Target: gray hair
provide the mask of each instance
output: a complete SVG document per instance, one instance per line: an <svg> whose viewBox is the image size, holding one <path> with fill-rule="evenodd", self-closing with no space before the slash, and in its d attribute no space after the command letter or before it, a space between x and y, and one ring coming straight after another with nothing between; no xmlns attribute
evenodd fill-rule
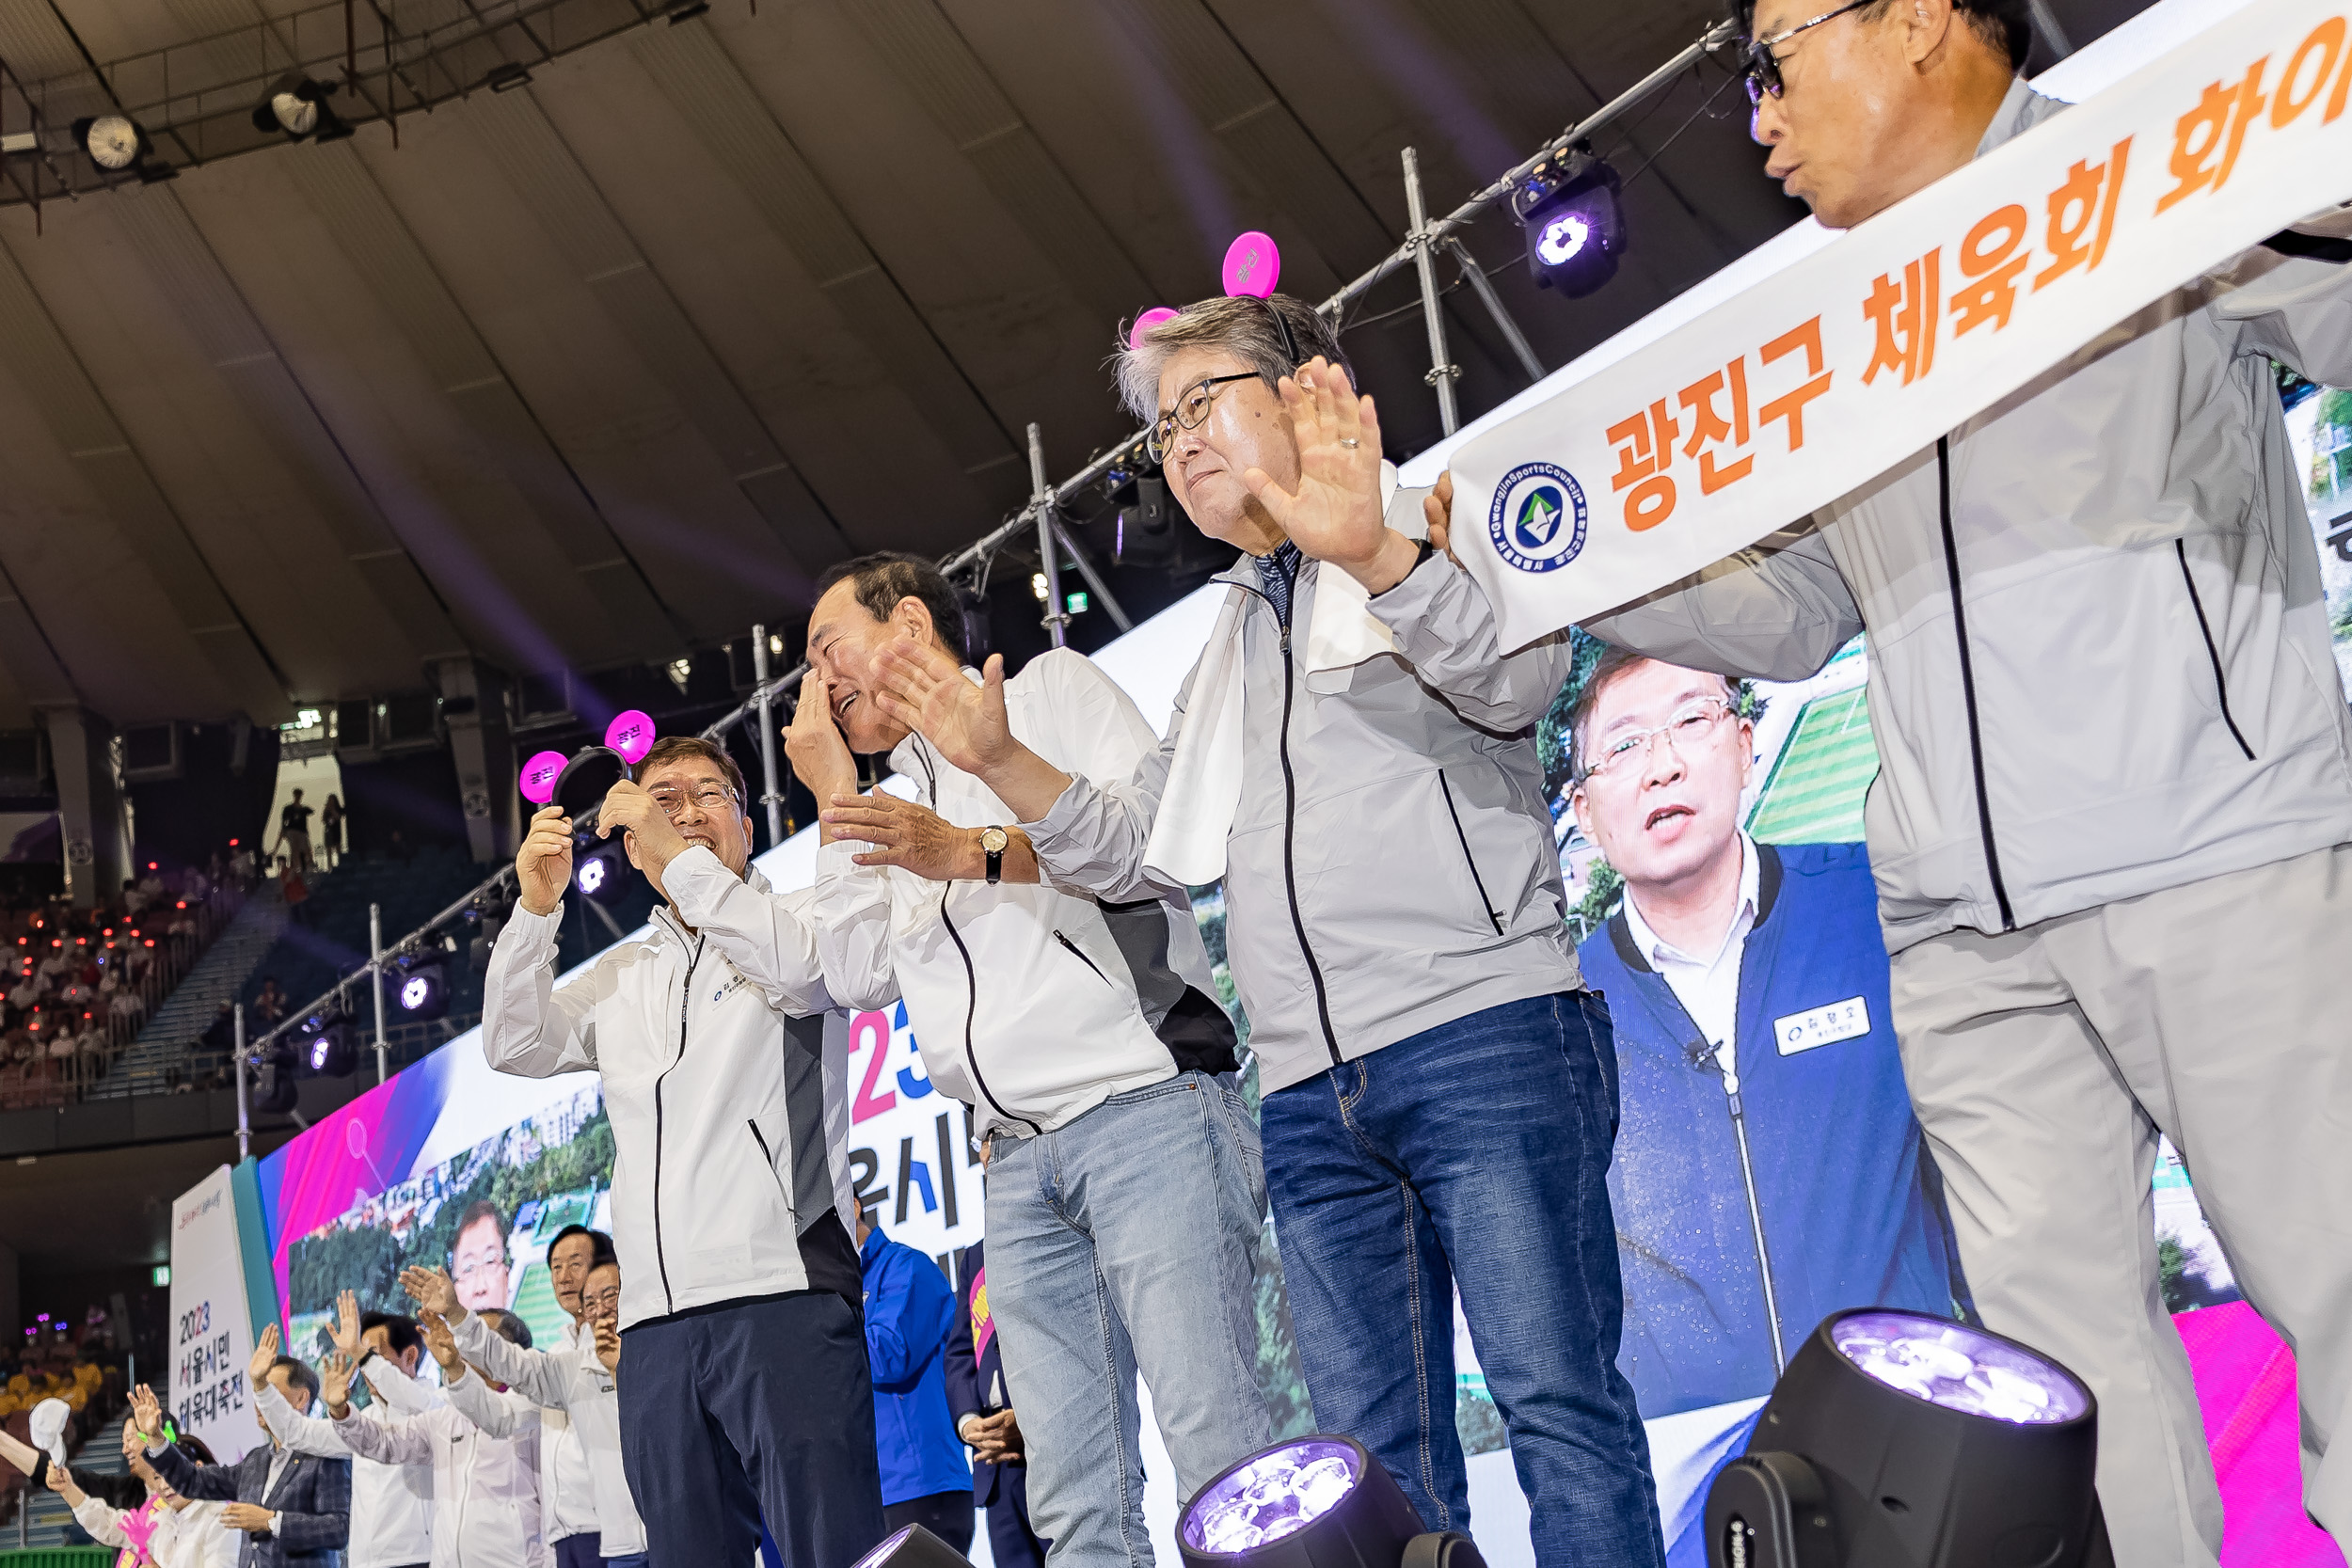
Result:
<svg viewBox="0 0 2352 1568"><path fill-rule="evenodd" d="M1145 331L1140 346L1128 346L1123 328L1114 361L1121 402L1136 418L1148 423L1158 417L1159 380L1168 359L1184 347L1224 348L1255 371L1270 388L1307 360L1319 355L1341 368L1354 384L1356 379L1329 322L1306 302L1278 293L1262 301L1253 296L1219 296L1196 303ZM1290 362L1275 315L1279 310L1301 358L1295 363Z"/></svg>

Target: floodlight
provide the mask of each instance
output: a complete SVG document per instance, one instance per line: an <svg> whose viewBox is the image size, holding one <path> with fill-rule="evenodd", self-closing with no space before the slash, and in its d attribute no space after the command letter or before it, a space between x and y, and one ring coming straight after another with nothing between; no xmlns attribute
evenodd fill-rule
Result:
<svg viewBox="0 0 2352 1568"><path fill-rule="evenodd" d="M1796 1568L1955 1568L1993 1562L2044 1568L2112 1568L2113 1559L2093 1486L2097 1446L2096 1402L2088 1387L2058 1363L2012 1339L1922 1313L1867 1307L1835 1314L1818 1326L1792 1359L1766 1404L1746 1455L1725 1467L1709 1489L1705 1525L1712 1568L1770 1564Z"/></svg>
<svg viewBox="0 0 2352 1568"><path fill-rule="evenodd" d="M1348 1437L1324 1434L1294 1440L1264 1449L1225 1470L1203 1486L1179 1515L1178 1547L1187 1568L1398 1568L1408 1560L1456 1568L1485 1568L1469 1539L1450 1532L1428 1532L1393 1478L1365 1449Z"/></svg>
<svg viewBox="0 0 2352 1568"><path fill-rule="evenodd" d="M407 1021L421 1022L444 1017L450 1006L443 966L437 962L420 963L405 958L390 971L394 999Z"/></svg>
<svg viewBox="0 0 2352 1568"><path fill-rule="evenodd" d="M971 1568L967 1559L922 1525L910 1525L897 1530L857 1560L851 1568Z"/></svg>
<svg viewBox="0 0 2352 1568"><path fill-rule="evenodd" d="M338 84L322 82L298 72L287 72L273 85L267 96L253 110L251 119L258 131L278 131L293 140L312 139L323 142L349 136L353 131L334 111L326 101L340 89Z"/></svg>
<svg viewBox="0 0 2352 1568"><path fill-rule="evenodd" d="M1530 271L1537 284L1578 299L1595 293L1614 276L1627 240L1619 197L1621 180L1607 161L1573 150L1539 166L1512 197L1512 212L1526 231Z"/></svg>
<svg viewBox="0 0 2352 1568"><path fill-rule="evenodd" d="M353 1071L357 1053L350 1038L348 1022L341 1009L331 1006L304 1019L294 1033L298 1072L316 1077L345 1077Z"/></svg>

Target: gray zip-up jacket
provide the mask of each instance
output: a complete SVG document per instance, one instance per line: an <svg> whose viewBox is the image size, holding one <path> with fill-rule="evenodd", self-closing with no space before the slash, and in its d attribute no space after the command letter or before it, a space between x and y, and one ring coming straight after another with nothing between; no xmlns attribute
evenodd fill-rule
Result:
<svg viewBox="0 0 2352 1568"><path fill-rule="evenodd" d="M1890 951L1962 927L1995 933L2352 840L2352 729L2333 657L2317 557L2269 359L2276 358L2314 381L2352 386L2352 268L2257 251L2129 320L2041 379L1818 515L1807 532L1735 555L1664 595L1587 624L1605 641L1677 663L1774 681L1805 677L1866 628L1869 642L1868 707L1880 761L1865 824ZM2066 107L2016 83L1979 147L1979 155Z"/></svg>
<svg viewBox="0 0 2352 1568"><path fill-rule="evenodd" d="M1579 987L1579 967L1563 924L1565 896L1540 766L1529 734L1566 674L1570 650L1555 638L1504 658L1492 641L1493 617L1475 581L1438 555L1367 607L1391 631L1399 649L1308 680L1303 657L1323 566L1308 561L1295 587L1291 634L1282 629L1248 557L1219 578L1242 591L1242 785L1226 846L1227 950L1265 1091L1274 1091L1478 1009ZM1040 822L1024 825L1046 870L1115 901L1167 890L1143 869L1144 852L1203 666L1197 664L1178 698L1166 738L1127 781L1078 778ZM1388 508L1392 521L1417 534L1421 491L1405 491Z"/></svg>

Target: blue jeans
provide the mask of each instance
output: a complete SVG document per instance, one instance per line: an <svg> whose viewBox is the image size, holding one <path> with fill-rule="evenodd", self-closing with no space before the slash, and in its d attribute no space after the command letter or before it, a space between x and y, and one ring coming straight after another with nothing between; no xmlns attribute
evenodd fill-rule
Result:
<svg viewBox="0 0 2352 1568"><path fill-rule="evenodd" d="M1051 1568L1143 1568L1154 1560L1144 1527L1135 1379L1140 1370L1184 1498L1268 1440L1269 1421L1255 1373L1258 1336L1253 1280L1265 1196L1257 1133L1232 1079L1193 1071L1105 1101L1059 1129L1035 1137L994 1134L986 1186L987 1277L1009 1396L1028 1449L1028 1498L1036 1535L1049 1541Z"/></svg>
<svg viewBox="0 0 2352 1568"><path fill-rule="evenodd" d="M1353 1435L1384 1461L1431 1528L1467 1530L1469 1485L1456 1427L1452 1303L1455 1286L1528 1501L1536 1562L1546 1568L1585 1563L1656 1568L1664 1554L1645 1438L1630 1386L1616 1367L1623 1303L1614 1226L1606 1180L1617 1122L1617 1069L1608 1012L1597 994L1577 991L1517 1001L1454 1020L1263 1098L1261 1115L1273 1207L1301 1361L1321 1430Z"/></svg>

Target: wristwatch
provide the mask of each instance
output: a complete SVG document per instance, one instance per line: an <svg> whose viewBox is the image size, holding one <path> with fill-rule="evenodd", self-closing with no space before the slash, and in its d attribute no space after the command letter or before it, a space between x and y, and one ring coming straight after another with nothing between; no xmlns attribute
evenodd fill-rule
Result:
<svg viewBox="0 0 2352 1568"><path fill-rule="evenodd" d="M979 832L978 841L984 852L985 862L985 881L991 885L997 885L1001 879L1003 855L1009 842L1009 834L1003 827L993 825L983 828Z"/></svg>

